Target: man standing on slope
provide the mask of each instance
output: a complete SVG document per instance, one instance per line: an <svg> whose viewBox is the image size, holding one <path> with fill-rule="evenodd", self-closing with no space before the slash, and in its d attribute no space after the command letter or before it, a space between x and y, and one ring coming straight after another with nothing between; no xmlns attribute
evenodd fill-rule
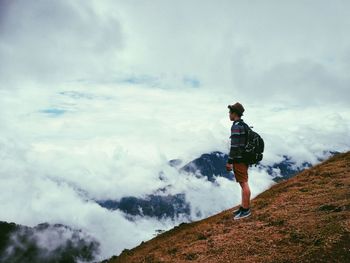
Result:
<svg viewBox="0 0 350 263"><path fill-rule="evenodd" d="M233 123L231 129L231 146L227 163L226 164L226 170L229 171L233 170L237 182L240 184L242 192L242 202L240 207L233 212L234 219L239 219L247 217L251 215L250 204L250 194L251 194L248 182L248 164L244 163L243 153L246 140L246 134L241 117L245 109L239 102L232 105L228 105L229 110L229 118Z"/></svg>

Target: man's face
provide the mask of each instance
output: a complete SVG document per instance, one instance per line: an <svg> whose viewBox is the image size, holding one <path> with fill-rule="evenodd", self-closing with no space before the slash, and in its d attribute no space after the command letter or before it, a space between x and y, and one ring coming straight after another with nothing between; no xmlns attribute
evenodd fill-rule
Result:
<svg viewBox="0 0 350 263"><path fill-rule="evenodd" d="M235 121L234 120L237 114L234 112L229 111L229 117L231 121Z"/></svg>

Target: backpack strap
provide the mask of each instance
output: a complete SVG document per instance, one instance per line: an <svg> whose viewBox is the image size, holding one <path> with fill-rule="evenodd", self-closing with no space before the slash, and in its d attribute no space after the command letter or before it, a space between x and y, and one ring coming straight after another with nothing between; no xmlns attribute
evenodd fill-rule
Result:
<svg viewBox="0 0 350 263"><path fill-rule="evenodd" d="M245 132L245 145L247 145L248 139L248 131L249 127L248 124L247 124L243 121L242 120L238 120L240 124L241 123L243 125Z"/></svg>

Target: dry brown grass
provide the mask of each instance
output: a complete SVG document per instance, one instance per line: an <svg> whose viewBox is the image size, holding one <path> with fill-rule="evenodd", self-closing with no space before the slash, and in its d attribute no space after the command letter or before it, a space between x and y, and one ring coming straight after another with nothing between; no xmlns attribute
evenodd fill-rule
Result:
<svg viewBox="0 0 350 263"><path fill-rule="evenodd" d="M119 256L110 258L107 262L119 263L146 262L150 263L161 262L291 262L350 262L350 151L333 157L322 163L310 169L304 171L289 180L278 183L252 200L252 216L239 220L233 220L231 215L234 208L229 209L208 218L188 224L183 223L130 250L124 250Z"/></svg>

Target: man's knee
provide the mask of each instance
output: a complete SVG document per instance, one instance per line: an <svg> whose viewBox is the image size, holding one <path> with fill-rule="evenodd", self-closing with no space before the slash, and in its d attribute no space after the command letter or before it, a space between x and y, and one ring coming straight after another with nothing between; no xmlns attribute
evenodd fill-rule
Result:
<svg viewBox="0 0 350 263"><path fill-rule="evenodd" d="M248 181L243 181L245 182L239 182L240 186L243 188L248 188L249 190L249 186Z"/></svg>

